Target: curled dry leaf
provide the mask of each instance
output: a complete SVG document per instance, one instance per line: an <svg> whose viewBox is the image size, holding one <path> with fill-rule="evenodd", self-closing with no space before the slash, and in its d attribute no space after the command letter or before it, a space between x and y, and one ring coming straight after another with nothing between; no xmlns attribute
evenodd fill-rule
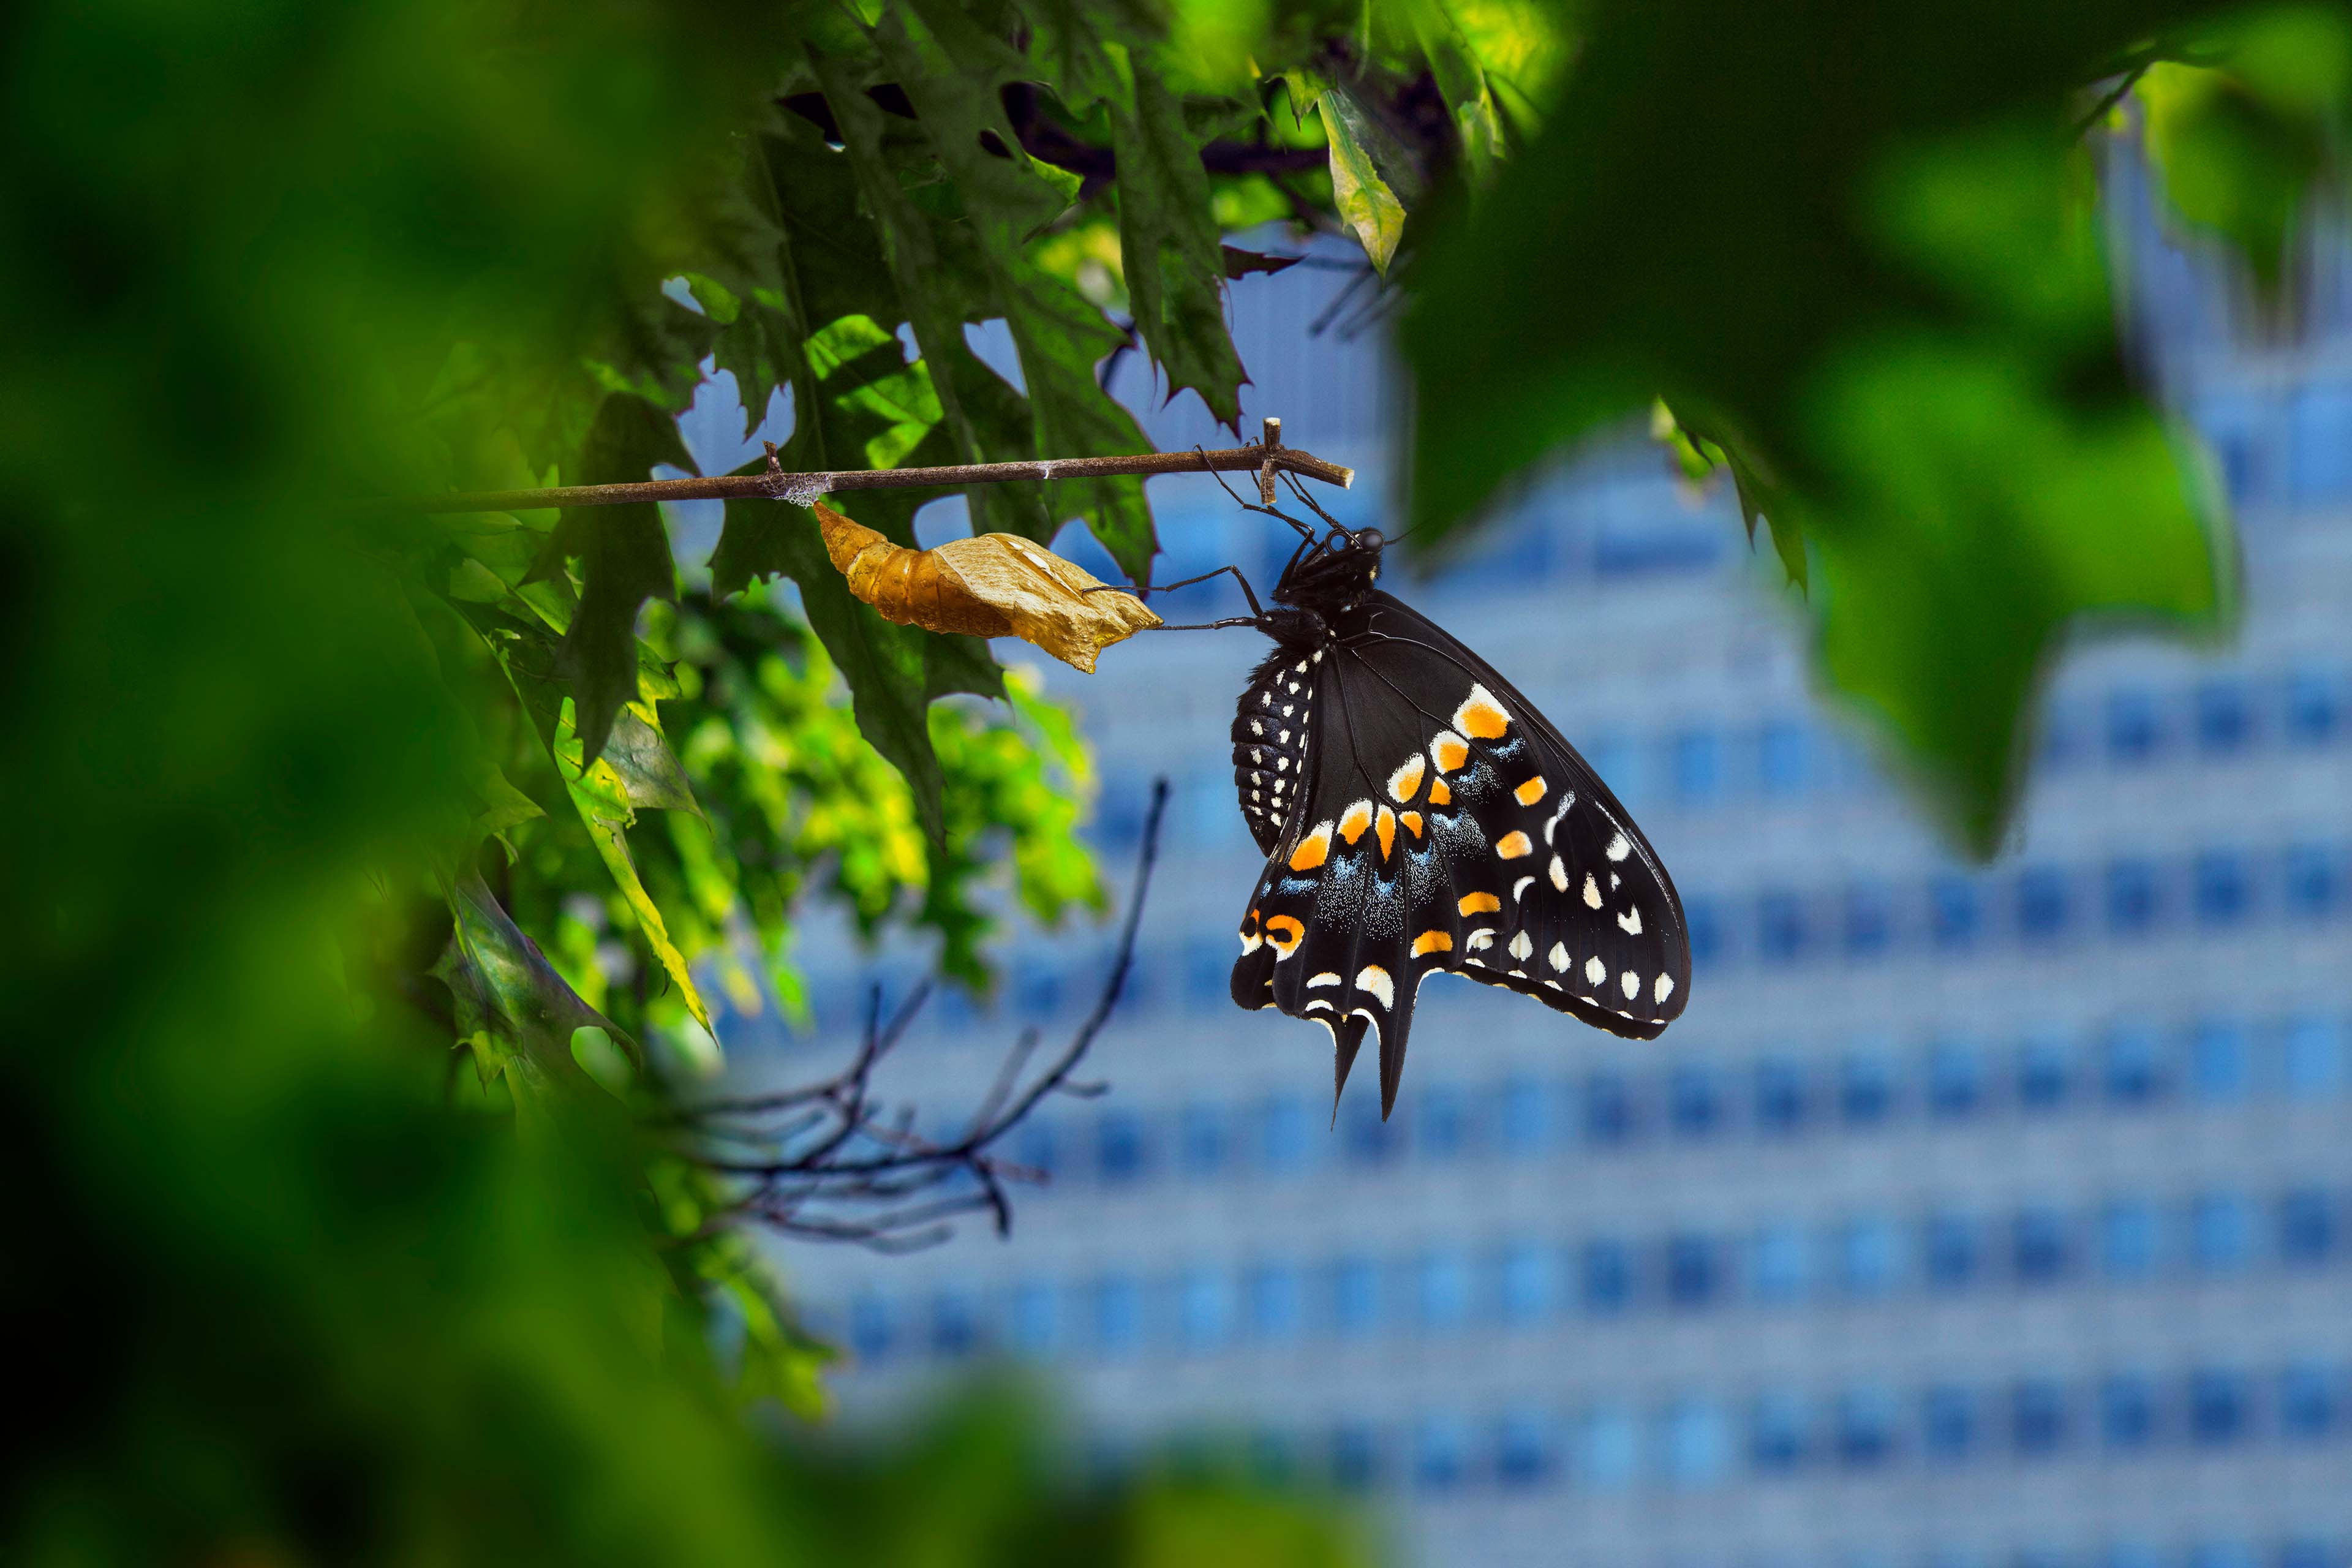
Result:
<svg viewBox="0 0 2352 1568"><path fill-rule="evenodd" d="M1160 618L1129 593L1108 589L1087 572L1024 537L999 532L949 542L932 550L902 547L819 501L814 507L831 560L845 577L851 593L890 620L938 632L983 637L1018 636L1084 672L1092 673L1100 649L1160 623Z"/></svg>

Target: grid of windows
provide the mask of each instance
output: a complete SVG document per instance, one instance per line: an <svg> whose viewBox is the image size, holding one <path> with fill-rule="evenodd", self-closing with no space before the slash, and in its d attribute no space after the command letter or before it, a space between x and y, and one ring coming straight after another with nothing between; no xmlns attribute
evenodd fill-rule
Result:
<svg viewBox="0 0 2352 1568"><path fill-rule="evenodd" d="M964 1287L904 1303L861 1296L847 1311L846 1332L862 1363L872 1365L910 1351L956 1360L995 1347L1059 1357L1198 1356L1314 1337L1340 1342L1738 1309L1777 1310L1797 1301L1864 1306L1917 1296L2127 1288L2156 1279L2233 1278L2262 1270L2305 1273L2352 1260L2342 1237L2352 1194L2313 1185L2258 1195L2229 1190L2119 1199L2088 1209L2034 1204L1995 1214L1932 1204L1914 1214L1867 1212L1816 1220L1772 1220L1734 1233L1688 1226L1662 1233L1516 1238L1392 1256L1351 1253L1303 1266L1284 1260L1180 1267L1171 1273L1100 1275L1062 1288L1032 1279L998 1291L984 1304ZM2068 1417L2041 1415L2040 1394L2020 1394L2009 1407L2011 1425L2039 1433Z"/></svg>
<svg viewBox="0 0 2352 1568"><path fill-rule="evenodd" d="M2126 1462L2172 1453L2214 1454L2352 1441L2352 1415L2343 1405L2349 1370L2341 1363L2313 1360L2262 1369L2206 1367L2107 1372L2082 1381L2032 1374L1988 1384L1940 1382L1908 1387L1865 1382L1827 1390L1766 1388L1741 1401L1685 1395L1643 1407L1604 1402L1566 1410L1521 1406L1485 1415L1459 1410L1432 1411L1394 1426L1349 1419L1276 1445L1284 1454L1322 1454L1322 1477L1345 1489L1548 1489L1604 1494L1633 1489L1696 1490L1742 1484L1776 1487L1817 1471L1853 1478L2006 1463ZM2065 1562L2202 1564L2210 1558L2132 1543L2153 1557L2062 1558Z"/></svg>
<svg viewBox="0 0 2352 1568"><path fill-rule="evenodd" d="M2043 1034L2009 1042L1938 1036L1908 1048L1873 1043L1823 1061L1769 1052L1756 1058L1690 1058L1637 1073L1597 1069L1548 1079L1518 1075L1482 1084L1437 1079L1404 1100L1386 1124L1368 1099L1350 1100L1341 1110L1337 1138L1324 1136L1317 1106L1302 1093L1239 1105L1196 1101L1158 1110L1127 1105L1088 1113L1040 1113L1023 1127L1018 1157L1065 1183L1125 1190L1148 1182L1294 1177L1330 1164L1377 1170L1406 1163L1706 1150L1734 1138L1773 1143L1822 1136L1902 1135L1924 1128L1962 1131L1999 1117L2031 1122L2063 1115L2134 1116L2168 1104L2224 1115L2263 1104L2336 1101L2352 1085L2352 1019L2307 1015L2281 1020L2203 1017L2164 1026L2120 1018L2079 1037Z"/></svg>

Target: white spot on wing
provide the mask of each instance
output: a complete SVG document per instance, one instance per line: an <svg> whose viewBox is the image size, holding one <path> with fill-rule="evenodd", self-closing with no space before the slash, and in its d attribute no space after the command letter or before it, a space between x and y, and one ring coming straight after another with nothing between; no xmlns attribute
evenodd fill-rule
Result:
<svg viewBox="0 0 2352 1568"><path fill-rule="evenodd" d="M1483 928L1470 932L1465 941L1465 952L1478 951L1491 946L1496 933L1494 930Z"/></svg>
<svg viewBox="0 0 2352 1568"><path fill-rule="evenodd" d="M1631 935L1640 935L1643 928L1640 914L1638 909L1630 909L1617 917L1617 922L1622 931Z"/></svg>
<svg viewBox="0 0 2352 1568"><path fill-rule="evenodd" d="M1588 873L1583 889L1583 900L1588 908L1598 910L1602 907L1602 898L1596 880L1592 874Z"/></svg>
<svg viewBox="0 0 2352 1568"><path fill-rule="evenodd" d="M1369 965L1360 971L1356 981L1357 988L1368 994L1377 997L1384 1008L1392 1008L1394 993L1391 978L1385 969L1376 965Z"/></svg>
<svg viewBox="0 0 2352 1568"><path fill-rule="evenodd" d="M1638 994L1640 987L1639 978L1635 972L1629 970L1622 974L1622 986L1624 996L1629 1000L1633 999Z"/></svg>
<svg viewBox="0 0 2352 1568"><path fill-rule="evenodd" d="M1585 975L1589 984L1597 987L1605 982L1607 973L1605 964L1596 956L1589 960L1585 967Z"/></svg>
<svg viewBox="0 0 2352 1568"><path fill-rule="evenodd" d="M1551 858L1549 869L1549 879L1556 890L1565 892L1569 885L1569 877L1562 859L1557 854Z"/></svg>
<svg viewBox="0 0 2352 1568"><path fill-rule="evenodd" d="M1612 838L1605 851L1606 858L1612 861L1622 861L1629 856L1631 848L1630 842L1622 832L1619 832Z"/></svg>
<svg viewBox="0 0 2352 1568"><path fill-rule="evenodd" d="M1515 902L1522 900L1527 890L1536 879L1532 875L1519 878L1513 888L1513 898Z"/></svg>
<svg viewBox="0 0 2352 1568"><path fill-rule="evenodd" d="M1657 1003L1664 1004L1673 992L1675 984L1671 976L1662 973L1655 984L1654 994Z"/></svg>
<svg viewBox="0 0 2352 1568"><path fill-rule="evenodd" d="M1335 972L1323 972L1310 977L1306 984L1308 988L1315 988L1337 986L1341 984L1341 977Z"/></svg>
<svg viewBox="0 0 2352 1568"><path fill-rule="evenodd" d="M1570 967L1571 958L1562 943L1555 942L1548 955L1548 962L1556 972L1565 972Z"/></svg>
<svg viewBox="0 0 2352 1568"><path fill-rule="evenodd" d="M1544 831L1544 837L1547 844L1551 844L1557 827L1577 799L1574 790L1566 790L1563 795L1558 808L1547 823Z"/></svg>
<svg viewBox="0 0 2352 1568"><path fill-rule="evenodd" d="M1533 950L1532 941L1524 930L1515 934L1507 948L1513 957L1523 962L1529 957Z"/></svg>

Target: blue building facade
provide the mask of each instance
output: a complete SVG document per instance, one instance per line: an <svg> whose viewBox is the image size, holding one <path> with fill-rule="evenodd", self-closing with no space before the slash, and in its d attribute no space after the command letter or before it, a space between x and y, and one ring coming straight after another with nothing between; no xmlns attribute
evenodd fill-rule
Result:
<svg viewBox="0 0 2352 1568"><path fill-rule="evenodd" d="M1260 639L1234 631L1114 647L1097 678L1046 677L1082 707L1104 766L1097 835L1107 872L1125 877L1151 776L1176 785L1135 984L1092 1059L1107 1098L1055 1101L1023 1131L1017 1157L1052 1174L1002 1243L982 1226L911 1258L803 1247L780 1258L816 1321L851 1352L837 1386L850 1418L882 1414L987 1360L1013 1358L1052 1380L1105 1453L1198 1439L1236 1448L1269 1472L1354 1493L1391 1520L1407 1562L1722 1568L2318 1568L2352 1559L2352 330L2273 354L2239 348L2180 258L2152 247L2134 277L2181 408L2208 435L2239 513L2247 616L2218 647L2086 637L2049 689L2028 805L2013 845L1990 868L1955 862L1855 727L1811 690L1801 614L1745 543L1725 495L1693 495L1640 440L1602 447L1525 495L1464 561L1395 585L1509 674L1612 783L1673 868L1693 920L1691 1006L1661 1042L1628 1044L1467 982L1427 988L1396 1117L1383 1126L1368 1080L1332 1110L1325 1033L1226 999L1234 931L1256 868L1232 791L1224 729ZM1364 469L1340 516L1381 521L1392 393L1376 345L1306 335L1331 278L1296 273L1234 290L1257 412L1285 416L1288 439ZM1093 931L1017 944L994 1010L938 1006L899 1067L934 1105L981 1093L1017 1027L1072 1024L1097 986L1109 938ZM1265 589L1287 546L1199 480L1154 488L1172 577L1235 561ZM841 1020L881 965L813 938L819 1019ZM1206 437L1162 411L1163 446ZM1231 614L1226 586L1176 603Z"/></svg>

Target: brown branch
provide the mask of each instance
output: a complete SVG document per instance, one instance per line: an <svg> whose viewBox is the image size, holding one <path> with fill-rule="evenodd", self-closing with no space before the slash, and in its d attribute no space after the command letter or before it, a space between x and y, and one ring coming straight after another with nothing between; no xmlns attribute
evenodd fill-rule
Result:
<svg viewBox="0 0 2352 1568"><path fill-rule="evenodd" d="M985 1211L1000 1234L1009 1233L1013 1215L1008 1183L1042 1181L1043 1173L997 1155L994 1146L1049 1096L1060 1093L1088 1099L1102 1088L1071 1077L1114 1010L1133 963L1141 910L1154 865L1170 785L1156 780L1142 834L1138 871L1103 991L1066 1047L1042 1069L1029 1075L1037 1039L1034 1030L1023 1033L967 1125L949 1141L935 1142L915 1131L913 1109L903 1106L887 1121L872 1093L873 1070L902 1037L930 990L922 986L885 1023L877 993L856 1058L840 1074L804 1088L694 1106L657 1119L686 1140L678 1152L714 1175L744 1184L732 1201L683 1243L696 1242L733 1226L753 1222L784 1236L856 1243L884 1251L908 1250L945 1239L954 1215ZM773 1152L746 1157L730 1149L744 1143ZM961 1177L971 1190L948 1187Z"/></svg>
<svg viewBox="0 0 2352 1568"><path fill-rule="evenodd" d="M1285 446L1272 451L1255 445L1238 448L893 468L787 473L774 467L757 474L487 492L466 492L362 503L358 510L369 515L506 511L712 499L765 498L805 504L826 494L866 489L966 486L973 484L1118 476L1153 476L1198 471L1255 471L1265 466L1344 488L1353 485L1354 470Z"/></svg>

